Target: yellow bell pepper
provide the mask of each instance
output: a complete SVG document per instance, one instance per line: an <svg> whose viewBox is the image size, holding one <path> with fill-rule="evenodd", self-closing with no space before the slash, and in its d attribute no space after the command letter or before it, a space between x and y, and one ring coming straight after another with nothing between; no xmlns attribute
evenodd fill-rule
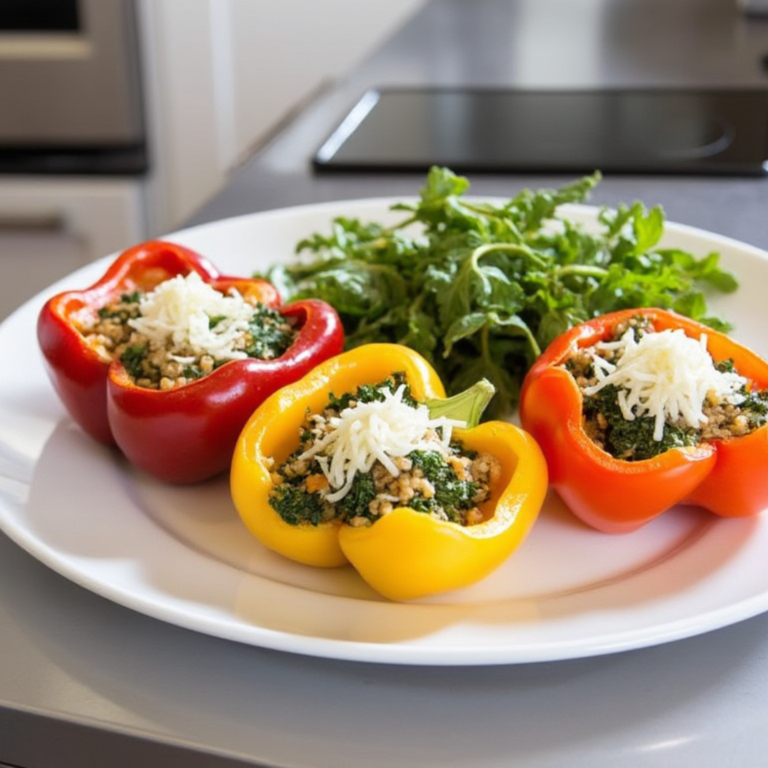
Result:
<svg viewBox="0 0 768 768"><path fill-rule="evenodd" d="M471 585L491 573L521 544L537 517L547 490L547 469L543 455L534 439L512 424L496 421L453 432L466 449L493 454L501 464L501 471L491 486L490 498L481 504L482 522L466 526L436 519L427 514L400 506L367 526L355 527L335 520L318 524L287 524L268 503L273 486L271 470L284 462L298 447L300 429L307 413L321 413L331 396L355 391L362 384L376 384L402 371L413 397L421 403L445 397L444 388L433 368L420 356L406 347L392 344L367 344L327 360L297 382L277 391L254 412L238 439L231 470L231 492L236 509L250 532L266 547L300 563L329 568L350 563L370 586L390 600L409 600Z"/></svg>

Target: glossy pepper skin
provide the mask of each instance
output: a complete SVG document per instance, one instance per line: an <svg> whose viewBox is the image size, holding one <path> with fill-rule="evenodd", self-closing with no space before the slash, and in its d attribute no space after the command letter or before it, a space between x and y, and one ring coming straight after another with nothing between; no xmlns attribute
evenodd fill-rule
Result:
<svg viewBox="0 0 768 768"><path fill-rule="evenodd" d="M354 391L362 384L375 384L402 370L414 396L419 401L446 396L441 381L425 360L407 347L390 344L368 344L357 348L322 363L304 378L271 396L255 412L238 439L231 471L231 489L235 506L250 532L268 548L301 563L328 568L350 563L377 592L392 600L409 600L466 586L490 574L519 546L534 523L547 491L547 475L544 457L533 439L511 423L491 422L455 433L467 448L493 453L502 464L501 476L483 507L487 520L472 527L443 522L407 508L397 508L368 527L354 527L334 521L315 526L286 524L268 502L272 484L268 460L272 456L277 467L297 448L299 428L307 412L320 413L331 395Z"/></svg>
<svg viewBox="0 0 768 768"><path fill-rule="evenodd" d="M616 459L601 449L587 436L582 427L582 397L574 379L561 365L579 348L588 347L610 336L616 325L633 317L642 316L649 318L657 330L680 329L694 339L706 333L708 349L715 362L731 359L740 375L749 379L757 390L768 388L768 364L754 353L726 336L688 318L661 309L630 309L609 314L575 327L557 338L538 359L525 378L521 394L520 413L522 426L535 437L547 458L551 483L575 515L594 528L611 533L627 533L639 528L676 504L699 505L720 516L740 517L754 515L768 507L768 424L746 435L703 443L695 447L674 448L648 460L631 462Z"/></svg>
<svg viewBox="0 0 768 768"><path fill-rule="evenodd" d="M132 463L161 480L176 483L200 482L228 469L237 436L255 407L276 389L299 378L319 362L339 352L343 345L343 330L337 314L327 303L306 300L282 307L277 289L265 280L222 276L210 262L186 247L162 241L152 241L135 246L121 254L98 282L85 289L57 294L46 303L38 318L38 339L50 380L72 417L93 439L108 445L116 444ZM230 361L200 379L168 391L152 390L135 386L120 361L104 359L87 342L72 319L78 312L98 309L126 292L151 290L169 278L195 272L222 293L232 288L280 312L283 316L297 318L299 332L293 345L279 358L268 361L253 359Z"/></svg>

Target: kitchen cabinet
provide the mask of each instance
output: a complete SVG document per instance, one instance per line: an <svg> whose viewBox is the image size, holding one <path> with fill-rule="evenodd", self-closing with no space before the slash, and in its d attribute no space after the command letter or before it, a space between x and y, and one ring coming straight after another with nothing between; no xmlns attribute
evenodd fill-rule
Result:
<svg viewBox="0 0 768 768"><path fill-rule="evenodd" d="M97 179L85 177L6 177L0 178L0 320L41 289L92 260L126 246L144 234L143 194L141 181L131 179Z"/></svg>

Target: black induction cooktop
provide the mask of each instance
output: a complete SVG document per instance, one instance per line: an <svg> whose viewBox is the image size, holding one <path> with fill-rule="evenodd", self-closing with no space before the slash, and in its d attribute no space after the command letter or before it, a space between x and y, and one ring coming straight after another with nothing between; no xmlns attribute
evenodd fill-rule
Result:
<svg viewBox="0 0 768 768"><path fill-rule="evenodd" d="M474 89L435 88L425 89L383 88L366 91L315 154L312 162L317 171L378 172L424 171L433 165L444 165L458 172L544 173L589 172L763 175L768 169L768 89L626 89L570 90Z"/></svg>

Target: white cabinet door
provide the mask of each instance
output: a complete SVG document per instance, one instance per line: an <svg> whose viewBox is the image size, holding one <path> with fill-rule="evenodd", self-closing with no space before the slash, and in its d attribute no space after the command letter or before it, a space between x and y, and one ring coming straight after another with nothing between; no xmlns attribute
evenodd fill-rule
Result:
<svg viewBox="0 0 768 768"><path fill-rule="evenodd" d="M0 319L31 296L70 272L92 260L125 248L143 239L145 230L143 211L142 186L139 181L84 178L6 177L0 181Z"/></svg>

